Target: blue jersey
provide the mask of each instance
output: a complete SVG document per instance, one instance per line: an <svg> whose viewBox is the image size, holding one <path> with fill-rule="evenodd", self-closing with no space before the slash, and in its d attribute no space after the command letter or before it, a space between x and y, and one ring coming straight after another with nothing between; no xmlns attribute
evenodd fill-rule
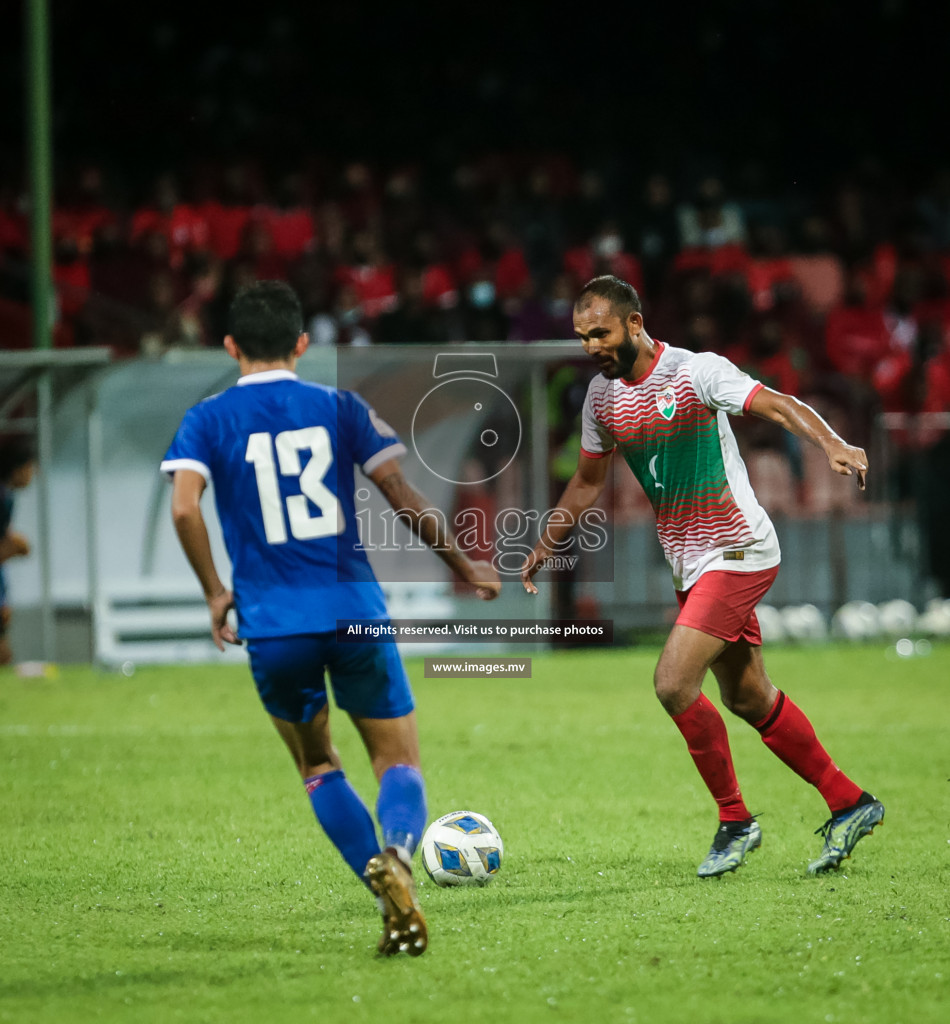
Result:
<svg viewBox="0 0 950 1024"><path fill-rule="evenodd" d="M242 376L236 385L188 410L160 467L170 475L180 469L193 469L213 483L217 510L232 568L232 582L241 635L248 639L335 631L337 619L388 617L383 596L360 542L356 521L354 466L360 466L365 473L406 451L392 429L356 394L304 381L285 369Z"/></svg>

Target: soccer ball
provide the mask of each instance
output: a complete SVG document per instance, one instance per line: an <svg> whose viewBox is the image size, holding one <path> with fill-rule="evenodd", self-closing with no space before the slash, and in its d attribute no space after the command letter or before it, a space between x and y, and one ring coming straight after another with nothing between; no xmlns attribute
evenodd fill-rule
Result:
<svg viewBox="0 0 950 1024"><path fill-rule="evenodd" d="M482 814L470 811L456 811L442 816L430 824L423 837L421 847L422 863L429 877L440 887L467 885L485 886L499 873L503 854L503 841L490 820Z"/></svg>
<svg viewBox="0 0 950 1024"><path fill-rule="evenodd" d="M950 636L950 599L941 599L937 598L928 601L925 611L918 617L916 628L922 632L940 637Z"/></svg>
<svg viewBox="0 0 950 1024"><path fill-rule="evenodd" d="M908 601L901 599L896 599L878 604L879 619L881 627L885 634L893 638L906 637L915 631L918 617L916 607Z"/></svg>
<svg viewBox="0 0 950 1024"><path fill-rule="evenodd" d="M819 609L814 604L806 604L799 606L788 606L781 611L782 621L788 636L792 639L800 641L814 641L826 639L827 633L827 627L824 617Z"/></svg>
<svg viewBox="0 0 950 1024"><path fill-rule="evenodd" d="M832 618L832 635L854 641L871 640L877 637L880 632L880 622L878 609L874 604L864 601L854 600L842 605L834 614Z"/></svg>

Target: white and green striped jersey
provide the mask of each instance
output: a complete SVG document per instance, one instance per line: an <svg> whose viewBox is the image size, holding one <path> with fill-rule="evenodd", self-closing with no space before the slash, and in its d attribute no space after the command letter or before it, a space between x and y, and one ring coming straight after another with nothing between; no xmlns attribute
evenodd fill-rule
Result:
<svg viewBox="0 0 950 1024"><path fill-rule="evenodd" d="M582 416L582 453L590 458L604 457L617 447L643 488L655 511L659 538L678 590L687 590L708 570L756 571L773 567L781 561L778 540L770 518L756 500L727 415L743 415L761 385L724 358L712 353L694 353L657 342L658 352L645 374L634 382L597 376L589 385Z"/></svg>

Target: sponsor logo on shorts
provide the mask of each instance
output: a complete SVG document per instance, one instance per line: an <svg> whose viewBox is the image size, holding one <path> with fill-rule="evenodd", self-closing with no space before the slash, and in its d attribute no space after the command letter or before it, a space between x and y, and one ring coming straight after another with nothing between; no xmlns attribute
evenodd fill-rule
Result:
<svg viewBox="0 0 950 1024"><path fill-rule="evenodd" d="M742 549L735 551L724 551L723 556L724 560L728 560L743 561L745 553Z"/></svg>

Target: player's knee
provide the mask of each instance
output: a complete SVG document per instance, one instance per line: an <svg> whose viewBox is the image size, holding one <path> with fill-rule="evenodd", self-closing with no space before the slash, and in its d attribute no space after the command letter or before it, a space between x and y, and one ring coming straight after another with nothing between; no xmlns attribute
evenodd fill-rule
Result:
<svg viewBox="0 0 950 1024"><path fill-rule="evenodd" d="M696 700L701 693L703 674L697 674L695 669L671 659L661 658L654 673L654 687L657 698L669 715L676 715L682 713Z"/></svg>
<svg viewBox="0 0 950 1024"><path fill-rule="evenodd" d="M675 714L681 701L682 691L682 685L681 680L676 673L661 663L654 672L654 689L657 697L663 707L671 714Z"/></svg>
<svg viewBox="0 0 950 1024"><path fill-rule="evenodd" d="M730 694L722 692L720 694L724 707L733 714L741 718L746 718L748 711L748 706L749 702L745 696L741 694Z"/></svg>
<svg viewBox="0 0 950 1024"><path fill-rule="evenodd" d="M774 688L769 685L757 685L731 691L725 688L720 688L720 695L724 706L729 712L746 721L752 723L757 722L767 715L773 701Z"/></svg>

